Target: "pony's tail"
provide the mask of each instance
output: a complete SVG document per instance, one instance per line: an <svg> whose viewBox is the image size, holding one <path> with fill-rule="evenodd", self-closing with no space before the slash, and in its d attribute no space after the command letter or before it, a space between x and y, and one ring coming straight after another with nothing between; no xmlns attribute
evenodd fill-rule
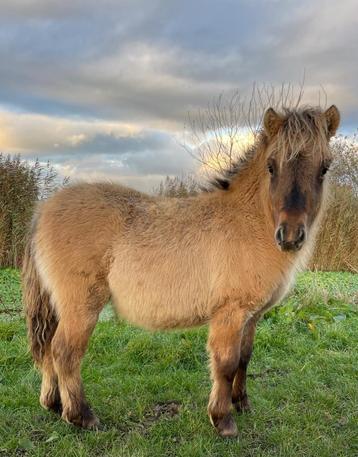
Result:
<svg viewBox="0 0 358 457"><path fill-rule="evenodd" d="M36 266L34 256L34 242L31 236L26 245L23 263L22 274L23 301L25 309L30 347L35 363L39 366L41 366L46 351L49 347L58 324L58 320L55 311L50 302L50 295L44 288L41 283L39 275Z"/></svg>

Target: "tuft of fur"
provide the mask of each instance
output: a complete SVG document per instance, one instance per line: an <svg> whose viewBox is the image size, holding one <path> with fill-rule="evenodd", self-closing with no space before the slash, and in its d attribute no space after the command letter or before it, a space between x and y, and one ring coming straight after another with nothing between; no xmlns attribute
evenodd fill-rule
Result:
<svg viewBox="0 0 358 457"><path fill-rule="evenodd" d="M50 297L47 291L42 287L36 266L34 256L33 241L30 236L26 246L22 271L22 291L28 330L28 336L31 350L35 363L40 367L47 347L50 343L57 327L58 321L54 310L50 302Z"/></svg>

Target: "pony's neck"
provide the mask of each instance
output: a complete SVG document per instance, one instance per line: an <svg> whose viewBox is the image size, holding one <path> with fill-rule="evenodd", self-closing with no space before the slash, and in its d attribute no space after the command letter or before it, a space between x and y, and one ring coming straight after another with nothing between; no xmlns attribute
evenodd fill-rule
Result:
<svg viewBox="0 0 358 457"><path fill-rule="evenodd" d="M256 146L254 150L251 150L247 160L242 163L236 173L231 178L228 190L217 190L208 194L202 200L204 209L206 212L206 202L208 198L211 202L210 206L216 209L217 216L223 221L234 231L240 230L242 224L246 221L255 228L254 232L257 232L258 228L266 233L274 233L274 224L269 194L269 179L266 167L266 147L263 142L259 142Z"/></svg>
<svg viewBox="0 0 358 457"><path fill-rule="evenodd" d="M268 210L271 215L269 204L269 184L266 167L266 146L263 141L259 141L253 151L250 151L248 158L243 164L236 175L232 180L231 189L229 192L231 199L235 201L241 206L246 205L254 210L259 210L260 209L265 212L265 217Z"/></svg>

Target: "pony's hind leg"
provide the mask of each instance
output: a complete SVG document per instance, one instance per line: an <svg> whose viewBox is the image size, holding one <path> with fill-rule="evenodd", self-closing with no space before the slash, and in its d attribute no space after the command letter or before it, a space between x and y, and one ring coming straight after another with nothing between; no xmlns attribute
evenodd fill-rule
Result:
<svg viewBox="0 0 358 457"><path fill-rule="evenodd" d="M236 303L235 306L229 306L222 309L219 312L211 321L208 345L211 357L211 368L213 385L209 400L208 411L211 422L219 433L224 437L237 435L237 428L231 413L232 403L232 384L239 365L240 355L240 345L244 326L246 322L246 312L240 308Z"/></svg>
<svg viewBox="0 0 358 457"><path fill-rule="evenodd" d="M245 412L250 411L250 404L247 393L246 387L247 367L251 358L255 333L257 321L257 317L253 317L247 322L245 326L241 343L239 365L234 379L232 393L232 402L238 412Z"/></svg>
<svg viewBox="0 0 358 457"><path fill-rule="evenodd" d="M59 390L57 372L56 374L52 356L51 347L50 345L46 348L45 352L41 367L42 376L42 380L40 398L40 404L46 409L52 410L57 413L62 413L62 408L61 399Z"/></svg>
<svg viewBox="0 0 358 457"><path fill-rule="evenodd" d="M80 371L81 361L85 353L89 339L97 322L99 313L109 297L108 288L104 285L97 282L95 286L88 287L86 294L76 289L76 303L62 302L59 323L58 327L52 342L52 352L55 369L57 373L62 406L62 418L72 424L86 428L95 428L100 423L93 413L85 397ZM82 301L78 298L82 297Z"/></svg>
<svg viewBox="0 0 358 457"><path fill-rule="evenodd" d="M89 338L96 323L97 319L93 315L89 320L87 316L76 319L75 315L73 319L61 318L57 331L53 340L52 349L53 356L58 377L59 387L63 411L62 416L66 421L82 427L90 428L98 425L98 420L93 414L85 398L81 378L80 369L81 361L86 349Z"/></svg>

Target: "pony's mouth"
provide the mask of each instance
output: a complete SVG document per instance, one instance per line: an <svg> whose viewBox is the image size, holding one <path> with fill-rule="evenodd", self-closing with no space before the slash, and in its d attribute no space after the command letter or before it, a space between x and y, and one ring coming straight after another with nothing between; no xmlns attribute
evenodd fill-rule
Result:
<svg viewBox="0 0 358 457"><path fill-rule="evenodd" d="M303 244L303 243L298 245L298 244L290 242L286 243L281 244L277 243L280 250L284 252L297 252L302 248Z"/></svg>
<svg viewBox="0 0 358 457"><path fill-rule="evenodd" d="M288 227L286 223L282 223L278 228L275 235L276 242L281 251L288 251L295 252L299 251L302 247L306 239L306 227L302 224L299 225L296 230L292 231L293 230L288 230Z"/></svg>

